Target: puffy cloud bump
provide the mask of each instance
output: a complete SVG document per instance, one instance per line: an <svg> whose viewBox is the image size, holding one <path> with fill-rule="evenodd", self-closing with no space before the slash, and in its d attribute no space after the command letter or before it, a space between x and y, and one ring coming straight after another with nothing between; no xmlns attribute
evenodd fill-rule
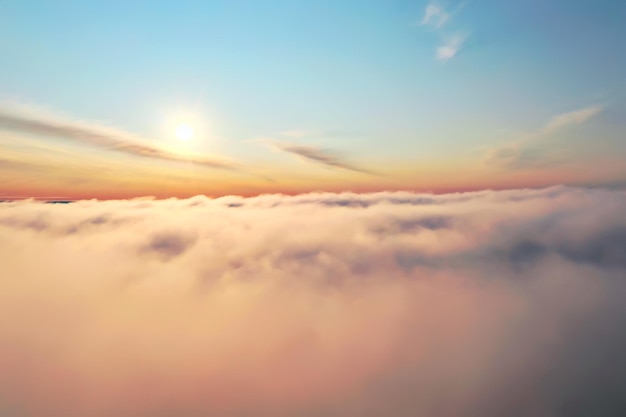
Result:
<svg viewBox="0 0 626 417"><path fill-rule="evenodd" d="M0 415L35 417L280 416L369 417L609 416L626 415L626 332L626 215L626 192L557 187L548 189L469 193L437 196L408 193L276 195L172 200L82 201L63 206L27 201L0 204Z"/></svg>

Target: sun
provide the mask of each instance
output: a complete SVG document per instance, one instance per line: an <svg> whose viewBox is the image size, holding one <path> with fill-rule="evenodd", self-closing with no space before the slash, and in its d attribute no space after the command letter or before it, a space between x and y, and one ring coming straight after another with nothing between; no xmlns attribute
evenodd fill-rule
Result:
<svg viewBox="0 0 626 417"><path fill-rule="evenodd" d="M182 142L187 142L191 141L194 137L194 131L193 127L189 124L185 123L180 124L176 125L174 132L177 139Z"/></svg>

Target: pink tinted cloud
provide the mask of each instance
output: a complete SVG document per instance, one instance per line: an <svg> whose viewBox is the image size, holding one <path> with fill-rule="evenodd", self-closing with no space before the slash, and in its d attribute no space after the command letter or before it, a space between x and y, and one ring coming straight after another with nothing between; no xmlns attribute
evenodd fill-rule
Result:
<svg viewBox="0 0 626 417"><path fill-rule="evenodd" d="M618 415L625 409L617 394L626 382L626 364L621 354L626 346L621 330L626 321L624 273L626 269L626 192L561 188L471 193L434 196L409 193L270 195L253 198L225 197L220 199L84 201L62 206L26 201L0 204L0 411L5 414L36 417L175 416L403 416Z"/></svg>

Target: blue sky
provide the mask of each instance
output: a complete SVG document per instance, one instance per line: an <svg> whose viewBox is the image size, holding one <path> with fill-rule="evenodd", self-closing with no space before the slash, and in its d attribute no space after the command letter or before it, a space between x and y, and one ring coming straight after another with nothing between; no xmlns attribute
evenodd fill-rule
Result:
<svg viewBox="0 0 626 417"><path fill-rule="evenodd" d="M329 149L368 163L449 163L457 158L478 158L485 148L502 146L530 132L537 131L559 115L601 105L603 109L576 129L550 133L557 139L568 136L574 154L583 155L590 149L625 153L624 138L626 51L626 5L620 1L515 1L511 0L426 2L405 0L239 1L12 1L0 3L0 52L4 58L0 71L0 93L7 102L24 102L66 114L76 119L103 123L144 137L156 144L167 145L172 133L163 126L172 115L183 112L202 122L208 139L196 142L194 151L216 153L246 162L262 157L270 162L285 158L254 143L260 140L290 140L306 146Z"/></svg>

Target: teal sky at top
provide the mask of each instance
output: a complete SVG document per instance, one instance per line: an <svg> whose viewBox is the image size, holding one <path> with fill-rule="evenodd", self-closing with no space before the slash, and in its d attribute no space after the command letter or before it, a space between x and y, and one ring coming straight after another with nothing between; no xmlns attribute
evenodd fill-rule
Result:
<svg viewBox="0 0 626 417"><path fill-rule="evenodd" d="M428 2L405 0L293 0L103 1L7 0L0 3L0 95L64 112L81 119L101 121L150 137L156 135L167 112L180 107L208 119L219 136L229 139L220 144L228 155L242 156L259 151L241 142L293 129L320 132L322 142L341 149L356 149L365 155L435 156L497 142L503 131L526 131L538 128L556 114L599 103L607 105L596 139L617 141L622 131L616 128L626 113L626 2L619 0L480 0L439 2L453 14L445 26L437 30L419 25ZM435 58L443 37L457 32L469 34L467 42L457 56L445 63Z"/></svg>

